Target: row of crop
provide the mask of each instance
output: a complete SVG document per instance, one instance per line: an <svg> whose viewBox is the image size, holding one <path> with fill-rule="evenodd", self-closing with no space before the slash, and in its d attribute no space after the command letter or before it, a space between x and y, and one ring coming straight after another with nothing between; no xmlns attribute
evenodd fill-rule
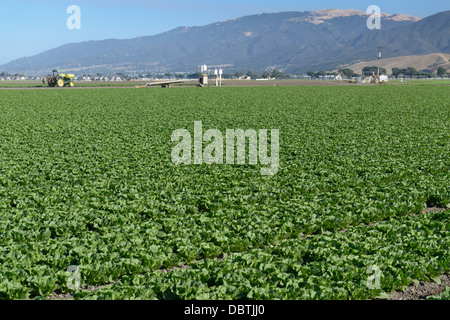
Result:
<svg viewBox="0 0 450 320"><path fill-rule="evenodd" d="M450 259L448 249L450 236L449 211L441 213L405 217L372 226L352 227L345 232L320 234L301 239L283 241L279 246L263 249L254 249L247 253L234 253L221 260L207 259L192 265L192 269L179 269L168 273L151 271L158 266L155 257L159 258L159 263L172 258L156 246L147 246L147 251L135 252L130 244L117 243L115 247L103 247L104 251L88 252L82 247L70 248L70 243L48 245L48 252L57 246L67 248L67 252L60 252L50 266L43 264L38 267L24 266L20 269L2 270L1 275L4 280L0 287L1 298L25 298L30 296L47 296L55 291L62 292L71 291L67 288L68 272L53 273L52 269L64 268L72 263L71 258L82 262L79 266L83 285L95 283L112 283L119 277L120 284L100 290L96 293L78 292L76 298L111 298L210 299L365 299L406 286L414 280L429 280L437 275L448 271ZM380 290L372 290L367 287L367 281L370 275L367 268L376 265L381 271ZM26 253L35 251L30 247L16 248L14 257L20 265ZM90 258L112 260L99 264L90 264ZM20 278L25 278L27 282L21 282ZM44 260L47 252L43 252Z"/></svg>
<svg viewBox="0 0 450 320"><path fill-rule="evenodd" d="M379 297L388 297L389 292L400 289L420 280L430 281L450 269L450 255L448 249L450 242L450 210L446 212L407 217L380 223L374 226L353 227L345 232L333 233L312 236L301 240L288 240L273 248L252 250L246 253L233 253L222 260L206 259L192 265L191 269L179 269L169 272L153 272L142 275L123 276L118 284L93 292L79 291L74 293L75 299L367 299Z"/></svg>
<svg viewBox="0 0 450 320"><path fill-rule="evenodd" d="M16 281L24 286L32 289L32 295L44 292L49 293L57 289L66 291L65 282L66 270L69 265L85 266L83 277L86 284L95 285L113 282L127 274L149 272L163 267L167 268L206 257L212 258L231 252L243 252L250 248L256 248L278 243L285 238L299 238L306 234L302 228L320 220L311 216L309 222L306 216L292 221L290 216L275 215L270 219L260 215L242 215L232 219L229 212L219 211L212 218L204 214L191 214L181 217L166 215L155 216L144 221L137 215L130 218L141 222L133 224L129 221L110 225L106 222L116 216L112 214L99 212L91 222L84 220L83 214L66 215L66 224L80 226L73 228L73 235L69 230L65 236L58 236L58 225L51 216L40 216L41 221L49 220L42 226L36 224L36 230L26 232L7 224L2 232L2 240L7 240L8 244L0 248L0 275L6 278L13 274ZM28 280L34 276L43 277L53 285L45 291ZM89 231L87 225L97 229ZM125 214L117 217L124 218Z"/></svg>

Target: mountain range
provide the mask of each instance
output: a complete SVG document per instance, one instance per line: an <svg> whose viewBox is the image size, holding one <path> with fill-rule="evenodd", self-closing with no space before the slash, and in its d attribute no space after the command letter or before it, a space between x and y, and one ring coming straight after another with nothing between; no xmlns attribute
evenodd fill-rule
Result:
<svg viewBox="0 0 450 320"><path fill-rule="evenodd" d="M160 34L129 39L111 39L67 44L30 57L21 58L0 66L0 71L33 74L46 74L54 68L76 73L92 73L101 72L107 74L122 72L196 72L198 65L221 66L228 72L253 70L262 71L268 68L277 68L290 73L305 72L311 70L333 70L341 66L348 65L361 61L377 59L377 47L383 47L384 58L435 53L450 53L450 11L445 11L423 19L401 14L392 15L382 14L381 29L369 30L367 23L370 14L355 10L328 9L312 12L288 12L259 14L222 21L204 26L180 27Z"/></svg>

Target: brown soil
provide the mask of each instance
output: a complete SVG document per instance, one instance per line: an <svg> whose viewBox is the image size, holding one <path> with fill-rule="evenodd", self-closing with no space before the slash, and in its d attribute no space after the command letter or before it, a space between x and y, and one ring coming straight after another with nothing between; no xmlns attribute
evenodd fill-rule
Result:
<svg viewBox="0 0 450 320"><path fill-rule="evenodd" d="M48 298L51 300L69 300L73 299L73 296L69 293L59 294L55 293ZM95 292L100 289L114 285L114 283L110 284L95 286L89 286L82 288L81 289L81 290L86 291Z"/></svg>
<svg viewBox="0 0 450 320"><path fill-rule="evenodd" d="M441 283L439 284L435 282L423 282L416 284L414 284L406 288L402 291L396 291L392 292L389 300L411 300L426 299L427 296L436 295L444 292L446 287L450 287L450 275L447 273L439 276Z"/></svg>

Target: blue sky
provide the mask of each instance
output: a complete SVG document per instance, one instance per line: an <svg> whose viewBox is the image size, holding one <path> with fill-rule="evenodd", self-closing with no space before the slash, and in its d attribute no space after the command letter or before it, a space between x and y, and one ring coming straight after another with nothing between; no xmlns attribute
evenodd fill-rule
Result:
<svg viewBox="0 0 450 320"><path fill-rule="evenodd" d="M30 56L66 43L113 38L123 39L160 33L181 26L200 26L219 21L251 14L287 11L312 11L332 8L365 10L371 5L379 5L383 13L395 14L399 13L413 15L421 18L450 9L449 1L443 0L412 1L400 0L342 0L338 1L326 0L305 1L297 0L170 0L163 1L143 0L130 0L126 1L112 0L41 0L7 1L1 0L0 5L0 64L26 56ZM70 15L66 12L69 5L78 5L81 10L81 30L69 30L65 24Z"/></svg>

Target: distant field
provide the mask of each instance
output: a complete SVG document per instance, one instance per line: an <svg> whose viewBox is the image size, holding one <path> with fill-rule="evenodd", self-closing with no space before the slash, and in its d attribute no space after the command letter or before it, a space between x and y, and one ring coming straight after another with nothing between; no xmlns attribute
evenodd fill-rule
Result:
<svg viewBox="0 0 450 320"><path fill-rule="evenodd" d="M410 79L406 78L408 79L391 79L388 81L392 84L396 84L397 85L399 84L406 85L450 85L450 79Z"/></svg>
<svg viewBox="0 0 450 320"><path fill-rule="evenodd" d="M349 84L347 80L342 81L336 80L319 80L297 79L290 79L286 80L222 80L222 86L227 87L247 87L282 86L353 86L358 85L367 86L367 84ZM165 81L167 80L154 80L150 81L143 81L139 82L135 81L109 82L96 81L88 82L78 80L74 86L84 88L97 87L135 87L140 85L144 85L149 82L154 82ZM407 79L402 82L401 79L394 79L390 78L389 84L396 85L450 85L450 79L419 79ZM0 88L31 88L29 89L49 88L43 85L41 81L2 81L0 84ZM196 86L197 81L193 80L188 80L184 83L173 84L174 87L191 87ZM209 86L214 87L215 85L215 80L210 80ZM60 89L58 88L50 88L53 89Z"/></svg>
<svg viewBox="0 0 450 320"><path fill-rule="evenodd" d="M450 270L450 210L443 210L450 205L450 148L448 88L439 86L347 86L300 86L157 89L3 90L0 96L0 299L250 299L370 299L382 297L420 280L429 281ZM261 176L261 165L174 165L171 160L173 130L186 129L193 135L194 121L203 121L203 131L210 129L280 129L280 168L275 176ZM70 287L68 266L78 266L81 288L77 291ZM377 288L368 285L374 266L381 272ZM428 207L428 213L418 214Z"/></svg>
<svg viewBox="0 0 450 320"><path fill-rule="evenodd" d="M3 88L26 88L30 87L43 86L42 82L40 81L0 81L0 87Z"/></svg>

